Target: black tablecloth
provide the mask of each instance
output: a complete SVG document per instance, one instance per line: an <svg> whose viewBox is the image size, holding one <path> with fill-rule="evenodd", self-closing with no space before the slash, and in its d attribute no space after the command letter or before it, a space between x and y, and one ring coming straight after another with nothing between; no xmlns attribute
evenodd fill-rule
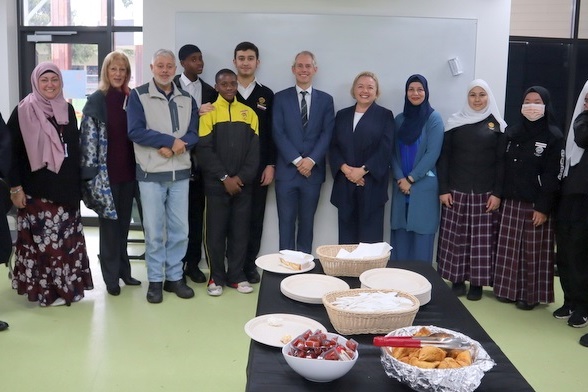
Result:
<svg viewBox="0 0 588 392"><path fill-rule="evenodd" d="M351 371L341 378L332 382L323 384L308 381L293 371L284 360L280 349L251 341L247 370L247 382L246 391L262 392L267 391L287 392L292 391L364 391L368 392L385 391L410 391L411 389L386 375L380 362L380 349L372 345L373 335L351 335L359 344L360 358ZM389 267L408 269L425 276L432 283L432 298L429 303L421 307L412 325L433 325L458 331L480 342L496 364L484 377L478 391L533 391L533 389L465 307L431 266L420 262L390 262ZM288 276L265 271L261 282L256 316L274 313L289 313L305 316L320 322L331 332L335 332L323 305L301 303L285 297L280 291L280 282ZM342 278L353 288L360 287L359 278ZM319 261L312 273L323 273L321 265Z"/></svg>

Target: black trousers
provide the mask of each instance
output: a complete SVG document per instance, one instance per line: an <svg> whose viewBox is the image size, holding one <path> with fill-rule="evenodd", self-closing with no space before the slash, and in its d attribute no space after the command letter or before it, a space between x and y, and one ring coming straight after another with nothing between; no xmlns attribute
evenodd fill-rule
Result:
<svg viewBox="0 0 588 392"><path fill-rule="evenodd" d="M205 203L204 187L202 178L198 175L190 180L189 187L189 199L188 218L189 226L188 245L186 253L183 259L186 270L194 270L197 268L202 256L203 227L203 223Z"/></svg>
<svg viewBox="0 0 588 392"><path fill-rule="evenodd" d="M2 214L0 217L0 264L7 264L11 255L12 251L12 240L10 231L6 215Z"/></svg>
<svg viewBox="0 0 588 392"><path fill-rule="evenodd" d="M247 280L243 270L249 237L252 193L251 186L245 186L239 194L231 196L225 192L206 196L205 217L205 247L210 266L211 277L217 285L223 286L229 283L237 283ZM228 267L225 271L225 256L226 254Z"/></svg>
<svg viewBox="0 0 588 392"><path fill-rule="evenodd" d="M572 222L559 220L556 225L557 255L557 263L562 289L564 293L564 303L575 309L582 309L588 312L588 222Z"/></svg>
<svg viewBox="0 0 588 392"><path fill-rule="evenodd" d="M268 186L261 186L260 181L261 177L259 176L254 181L252 188L251 212L249 238L244 269L245 273L256 269L255 261L258 255L260 248L263 231L263 227Z"/></svg>
<svg viewBox="0 0 588 392"><path fill-rule="evenodd" d="M338 211L339 244L358 244L359 242L372 243L383 242L384 218L385 205L381 205L377 208L375 208L368 212L365 207L365 190L358 186L354 193L352 202Z"/></svg>
<svg viewBox="0 0 588 392"><path fill-rule="evenodd" d="M2 177L0 179L0 250L0 264L8 264L8 262L12 252L12 239L8 223L6 214L12 206L12 203L10 198L9 187ZM5 127L1 128L4 132ZM3 120L1 124L4 124Z"/></svg>
<svg viewBox="0 0 588 392"><path fill-rule="evenodd" d="M113 287L119 285L119 278L128 279L131 275L131 268L127 248L127 242L131 218L133 200L135 195L136 181L117 184L111 184L111 188L118 219L115 220L111 219L99 218L99 240L100 264L103 278L107 287Z"/></svg>

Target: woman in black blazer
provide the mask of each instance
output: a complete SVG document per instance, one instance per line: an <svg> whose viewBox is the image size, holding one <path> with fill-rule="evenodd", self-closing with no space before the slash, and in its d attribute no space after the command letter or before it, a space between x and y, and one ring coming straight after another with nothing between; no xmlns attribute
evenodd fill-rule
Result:
<svg viewBox="0 0 588 392"><path fill-rule="evenodd" d="M379 84L376 76L370 72L362 72L355 78L350 92L356 101L356 105L340 110L336 115L334 132L329 151L330 165L334 180L331 198L331 203L338 208L339 244L355 244L361 242L373 243L383 241L383 224L385 204L388 198L389 165L391 161L393 135L395 127L393 112L378 105L375 101L379 95Z"/></svg>

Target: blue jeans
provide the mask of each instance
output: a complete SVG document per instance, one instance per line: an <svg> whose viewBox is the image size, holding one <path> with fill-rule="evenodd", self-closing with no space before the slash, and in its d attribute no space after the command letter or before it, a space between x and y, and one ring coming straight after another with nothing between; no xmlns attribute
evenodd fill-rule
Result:
<svg viewBox="0 0 588 392"><path fill-rule="evenodd" d="M176 281L182 279L183 267L182 260L186 253L188 241L188 202L189 180L163 182L149 182L139 181L140 194L142 205L146 249L145 257L149 282Z"/></svg>

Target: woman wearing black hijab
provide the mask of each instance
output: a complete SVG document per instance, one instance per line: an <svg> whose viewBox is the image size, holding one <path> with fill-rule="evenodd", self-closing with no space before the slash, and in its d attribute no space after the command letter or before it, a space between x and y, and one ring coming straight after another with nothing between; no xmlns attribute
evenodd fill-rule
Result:
<svg viewBox="0 0 588 392"><path fill-rule="evenodd" d="M434 239L439 223L440 206L438 195L438 183L435 165L440 154L444 135L444 126L440 114L433 109L429 103L429 92L427 80L421 75L415 74L406 81L404 111L395 118L397 131L394 140L394 151L392 163L393 176L396 184L393 188L393 194L391 210L391 232L392 260L417 260L432 263Z"/></svg>
<svg viewBox="0 0 588 392"><path fill-rule="evenodd" d="M563 167L564 139L561 130L556 126L551 105L549 92L541 86L533 86L525 92L521 113L523 117L520 124L506 128L507 138L502 214L497 251L494 284L494 293L500 302L515 302L518 309L531 310L540 303L550 303L554 301L553 281L554 273L554 233L549 216L555 205Z"/></svg>
<svg viewBox="0 0 588 392"><path fill-rule="evenodd" d="M585 151L588 146L588 80L584 86L578 98L572 118L566 141L566 160L561 189L561 196L558 207L556 230L556 237L558 246L557 263L561 286L564 294L563 305L553 312L553 317L567 321L568 325L579 328L588 325L588 155ZM588 335L584 335L580 343L588 347Z"/></svg>

